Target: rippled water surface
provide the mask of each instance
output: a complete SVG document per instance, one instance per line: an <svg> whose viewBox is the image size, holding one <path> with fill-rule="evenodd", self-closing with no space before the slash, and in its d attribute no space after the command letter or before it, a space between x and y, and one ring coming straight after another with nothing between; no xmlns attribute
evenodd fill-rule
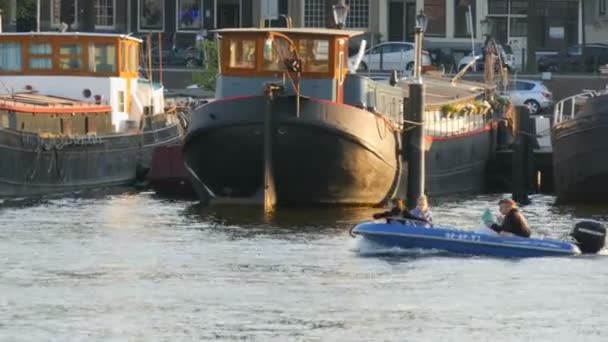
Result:
<svg viewBox="0 0 608 342"><path fill-rule="evenodd" d="M373 209L285 209L266 217L256 209L237 207L202 208L193 202L161 200L150 193L101 195L38 201L0 203L0 341L83 341L98 340L137 341L226 340L273 341L608 341L608 258L604 256L510 260L476 257L458 257L442 254L417 254L403 251L371 256L359 254L374 247L348 236L348 229L355 223L372 215ZM591 217L605 222L608 208L553 207L553 197L533 197L533 205L523 208L536 234L563 238L578 219ZM434 220L473 229L485 207L495 208L498 195L434 201Z"/></svg>

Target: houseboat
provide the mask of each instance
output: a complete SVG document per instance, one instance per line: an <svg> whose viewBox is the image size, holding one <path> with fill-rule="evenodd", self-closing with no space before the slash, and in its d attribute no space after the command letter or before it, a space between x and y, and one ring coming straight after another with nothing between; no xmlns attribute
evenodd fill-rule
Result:
<svg viewBox="0 0 608 342"><path fill-rule="evenodd" d="M273 191L276 204L377 204L404 193L406 157L403 152L404 133L410 126L404 119L404 98L408 97L407 84L412 80L376 80L348 69L348 43L350 38L363 32L344 30L292 28L262 28L258 29L223 29L217 31L220 62L216 85L216 100L194 110L183 148L186 165L200 191L214 197L265 201L267 191ZM423 78L427 86L425 117L427 141L427 190L432 195L456 192L482 190L484 182L483 172L491 151L491 120L486 109L478 110L484 95L483 85L465 82L453 83L443 77L427 75Z"/></svg>
<svg viewBox="0 0 608 342"><path fill-rule="evenodd" d="M163 88L139 77L140 40L125 35L70 33L0 33L0 161L0 197L17 197L60 193L98 187L127 184L135 180L138 172L149 167L153 147L177 143L184 134L175 115L166 113L164 105Z"/></svg>
<svg viewBox="0 0 608 342"><path fill-rule="evenodd" d="M556 198L558 202L599 203L608 203L606 195L608 191L608 184L606 180L608 176L608 161L602 158L608 151L608 143L606 139L608 132L608 93L604 91L586 91L562 100L555 104L554 121L551 133L551 141L553 149L553 162Z"/></svg>

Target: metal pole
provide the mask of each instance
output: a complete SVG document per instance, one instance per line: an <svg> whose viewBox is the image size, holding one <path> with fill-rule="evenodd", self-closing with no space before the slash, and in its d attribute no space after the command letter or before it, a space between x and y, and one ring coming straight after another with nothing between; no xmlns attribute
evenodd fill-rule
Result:
<svg viewBox="0 0 608 342"><path fill-rule="evenodd" d="M4 10L0 9L0 33L2 33L2 19L3 11Z"/></svg>
<svg viewBox="0 0 608 342"><path fill-rule="evenodd" d="M40 0L37 0L37 22L36 20L37 26L37 32L40 32Z"/></svg>

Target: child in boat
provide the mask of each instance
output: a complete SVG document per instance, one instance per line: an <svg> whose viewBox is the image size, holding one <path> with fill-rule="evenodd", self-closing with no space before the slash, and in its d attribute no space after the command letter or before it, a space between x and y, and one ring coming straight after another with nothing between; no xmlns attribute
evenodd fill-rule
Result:
<svg viewBox="0 0 608 342"><path fill-rule="evenodd" d="M531 233L528 224L526 220L517 207L515 202L510 199L503 199L499 201L499 210L504 216L503 222L500 225L496 223L492 224L490 228L501 234L508 233L522 237L530 237Z"/></svg>
<svg viewBox="0 0 608 342"><path fill-rule="evenodd" d="M424 195L423 195L418 198L417 202L417 206L412 210L410 212L411 215L423 221L425 221L430 224L432 223L432 213L430 209L428 204L428 200L426 196Z"/></svg>

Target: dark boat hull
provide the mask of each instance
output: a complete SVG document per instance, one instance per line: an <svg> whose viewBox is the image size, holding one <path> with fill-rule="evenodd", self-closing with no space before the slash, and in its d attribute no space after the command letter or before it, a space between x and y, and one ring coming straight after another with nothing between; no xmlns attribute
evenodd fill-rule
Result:
<svg viewBox="0 0 608 342"><path fill-rule="evenodd" d="M402 172L399 157L400 136L397 129L380 116L357 108L324 101L302 99L300 116L296 116L295 98L278 98L272 107L272 164L278 204L378 204L394 195ZM263 141L265 99L261 97L248 97L210 103L200 108L193 117L184 147L186 164L200 184L208 189L213 196L238 198L259 198L262 190L264 163L264 148Z"/></svg>
<svg viewBox="0 0 608 342"><path fill-rule="evenodd" d="M495 147L492 143L493 130L491 125L466 133L443 137L437 137L427 136L427 143L430 143L430 147L426 153L426 191L430 196L446 195L460 193L479 193L485 191L486 166L488 161L493 155Z"/></svg>
<svg viewBox="0 0 608 342"><path fill-rule="evenodd" d="M606 138L608 134L608 95L592 99L582 114L577 114L575 118L556 124L552 131L553 159L556 195L559 202L575 202L604 203L608 202L608 181L608 161L605 157L608 153L608 142Z"/></svg>
<svg viewBox="0 0 608 342"><path fill-rule="evenodd" d="M153 149L157 146L178 143L181 138L181 130L177 125L173 124L168 126L148 131L140 134L111 135L95 137L69 138L42 138L38 135L4 129L0 130L0 197L22 197L61 193L103 187L129 184L135 181L140 171L149 167Z"/></svg>

